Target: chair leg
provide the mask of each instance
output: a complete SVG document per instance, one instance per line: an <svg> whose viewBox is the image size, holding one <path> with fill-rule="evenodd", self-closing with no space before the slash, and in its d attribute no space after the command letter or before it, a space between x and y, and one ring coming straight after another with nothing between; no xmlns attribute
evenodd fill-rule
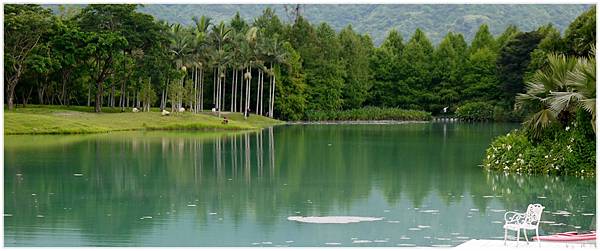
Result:
<svg viewBox="0 0 600 251"><path fill-rule="evenodd" d="M509 230L505 229L504 241L504 245L506 246L507 236L507 231Z"/></svg>
<svg viewBox="0 0 600 251"><path fill-rule="evenodd" d="M541 246L541 241L540 243L538 228L536 228L536 233L537 241L540 248Z"/></svg>
<svg viewBox="0 0 600 251"><path fill-rule="evenodd" d="M528 242L527 231L526 229L523 229L525 240L526 238L526 243L529 244Z"/></svg>
<svg viewBox="0 0 600 251"><path fill-rule="evenodd" d="M517 247L519 245L520 237L520 232L521 232L519 228L517 231L517 245L516 243Z"/></svg>

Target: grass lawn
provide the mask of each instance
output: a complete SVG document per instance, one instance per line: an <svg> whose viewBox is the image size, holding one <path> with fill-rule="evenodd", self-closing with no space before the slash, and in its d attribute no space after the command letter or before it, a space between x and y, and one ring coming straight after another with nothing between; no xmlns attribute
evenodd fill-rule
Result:
<svg viewBox="0 0 600 251"><path fill-rule="evenodd" d="M93 107L71 106L38 106L32 105L25 108L17 108L13 111L4 110L4 134L62 134L85 133L98 133L116 131L141 130L246 130L257 129L284 123L278 120L252 114L246 121L242 114L236 113L228 114L223 112L221 117L225 116L230 120L227 125L222 124L223 119L210 112L205 112L198 114L187 112L177 114L173 113L169 116L162 116L158 109L154 109L150 112L142 112L134 113L129 109L125 112L120 112L120 109L103 108L103 113L98 114L93 112Z"/></svg>

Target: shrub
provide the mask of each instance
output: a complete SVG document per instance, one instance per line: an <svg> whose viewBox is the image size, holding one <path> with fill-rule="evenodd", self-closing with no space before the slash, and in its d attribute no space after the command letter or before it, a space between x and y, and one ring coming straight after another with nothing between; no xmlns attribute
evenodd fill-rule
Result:
<svg viewBox="0 0 600 251"><path fill-rule="evenodd" d="M521 130L516 130L495 139L486 151L486 155L483 162L484 167L490 169L501 170L506 172L529 173L537 173L563 175L595 176L595 136L589 124L589 117L580 114L577 119L572 122L566 127L557 126L549 128L544 132L544 137L537 141L533 141Z"/></svg>
<svg viewBox="0 0 600 251"><path fill-rule="evenodd" d="M347 121L370 120L403 120L407 121L410 120L423 121L431 119L431 113L423 111L413 110L406 110L398 108L365 107L365 108L347 110L343 111L310 111L305 114L308 121Z"/></svg>
<svg viewBox="0 0 600 251"><path fill-rule="evenodd" d="M456 109L456 114L460 119L470 121L488 121L493 119L494 112L494 108L491 104L484 102L468 102Z"/></svg>

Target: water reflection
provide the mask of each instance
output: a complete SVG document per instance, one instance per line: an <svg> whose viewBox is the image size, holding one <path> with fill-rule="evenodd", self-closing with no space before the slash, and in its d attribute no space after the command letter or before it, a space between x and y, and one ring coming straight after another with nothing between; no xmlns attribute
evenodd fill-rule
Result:
<svg viewBox="0 0 600 251"><path fill-rule="evenodd" d="M541 229L545 233L573 230L588 230L595 211L595 183L593 179L515 176L483 171L478 167L485 148L492 138L511 129L514 125L490 124L418 124L410 125L283 126L258 132L229 134L157 132L67 136L5 136L5 214L5 243L9 246L55 245L164 246L230 246L273 245L321 246L327 243L339 243L346 246L455 245L470 238L498 238L504 234L499 223L505 210L524 210L528 203L539 202L547 206ZM348 215L384 217L384 221L343 225L301 224L285 220L289 215Z"/></svg>

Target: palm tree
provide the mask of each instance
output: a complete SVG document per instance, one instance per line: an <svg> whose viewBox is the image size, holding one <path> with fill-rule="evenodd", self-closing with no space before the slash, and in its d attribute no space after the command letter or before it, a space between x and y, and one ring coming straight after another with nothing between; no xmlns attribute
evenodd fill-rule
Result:
<svg viewBox="0 0 600 251"><path fill-rule="evenodd" d="M194 109L196 113L203 110L203 88L204 70L204 66L208 64L208 43L207 39L208 35L208 30L211 24L211 19L205 16L201 16L199 19L195 17L191 19L195 22L195 58L194 62L196 63L195 70L195 84L194 90L200 89L199 91L195 91L194 96L196 101L196 105Z"/></svg>
<svg viewBox="0 0 600 251"><path fill-rule="evenodd" d="M177 25L173 26L171 34L171 41L170 52L172 53L176 69L181 70L183 74L180 80L181 87L183 87L188 65L191 62L193 53L193 42L192 38L191 33L178 23ZM177 100L177 110L182 107L182 100ZM172 104L172 110L174 110L174 104Z"/></svg>
<svg viewBox="0 0 600 251"><path fill-rule="evenodd" d="M269 96L268 113L269 117L273 118L275 95L275 73L274 64L288 64L286 59L287 55L283 49L280 42L278 41L277 37L273 38L269 43L267 43L268 47L266 49L267 59L270 64L270 68L267 72L270 77L269 86Z"/></svg>
<svg viewBox="0 0 600 251"><path fill-rule="evenodd" d="M577 105L592 115L591 123L594 132L596 132L595 121L596 116L595 109L596 80L595 78L596 70L595 53L595 48L593 48L591 54L592 56L584 58L579 58L575 69L568 74L567 79L567 84L573 89L576 94L573 98L577 101ZM561 97L557 94L555 99L559 100Z"/></svg>
<svg viewBox="0 0 600 251"><path fill-rule="evenodd" d="M224 49L225 44L230 41L231 37L231 29L225 25L225 24L222 20L219 25L213 26L212 32L212 36L216 51L213 55L213 63L216 67L216 76L214 84L215 86L215 91L216 91L214 100L219 117L222 107L222 96L223 94L221 82L225 77L226 68L228 61L228 56Z"/></svg>
<svg viewBox="0 0 600 251"><path fill-rule="evenodd" d="M559 123L565 126L568 120L578 108L582 108L588 112L593 116L593 121L595 121L595 90L595 58L579 58L567 57L563 55L550 54L548 57L548 67L542 70L538 70L534 75L531 82L528 82L526 86L526 93L517 95L516 100L516 108L534 112L528 117L524 123L527 131L534 137L539 137L544 129L555 123Z"/></svg>
<svg viewBox="0 0 600 251"><path fill-rule="evenodd" d="M241 50L242 45L245 41L243 34L238 32L234 32L232 40L232 44L230 54L231 59L230 64L232 68L232 78L231 99L231 103L230 107L232 112L237 112L238 110L237 102L238 88L237 89L238 83L238 71L243 70L243 61L242 48Z"/></svg>
<svg viewBox="0 0 600 251"><path fill-rule="evenodd" d="M250 87L252 75L251 73L251 69L260 65L260 61L259 63L256 56L257 29L258 28L253 27L246 32L246 36L247 46L243 47L244 53L247 60L245 63L246 73L244 74L244 78L246 81L246 85L244 113L246 119L248 115L248 111L250 107Z"/></svg>

